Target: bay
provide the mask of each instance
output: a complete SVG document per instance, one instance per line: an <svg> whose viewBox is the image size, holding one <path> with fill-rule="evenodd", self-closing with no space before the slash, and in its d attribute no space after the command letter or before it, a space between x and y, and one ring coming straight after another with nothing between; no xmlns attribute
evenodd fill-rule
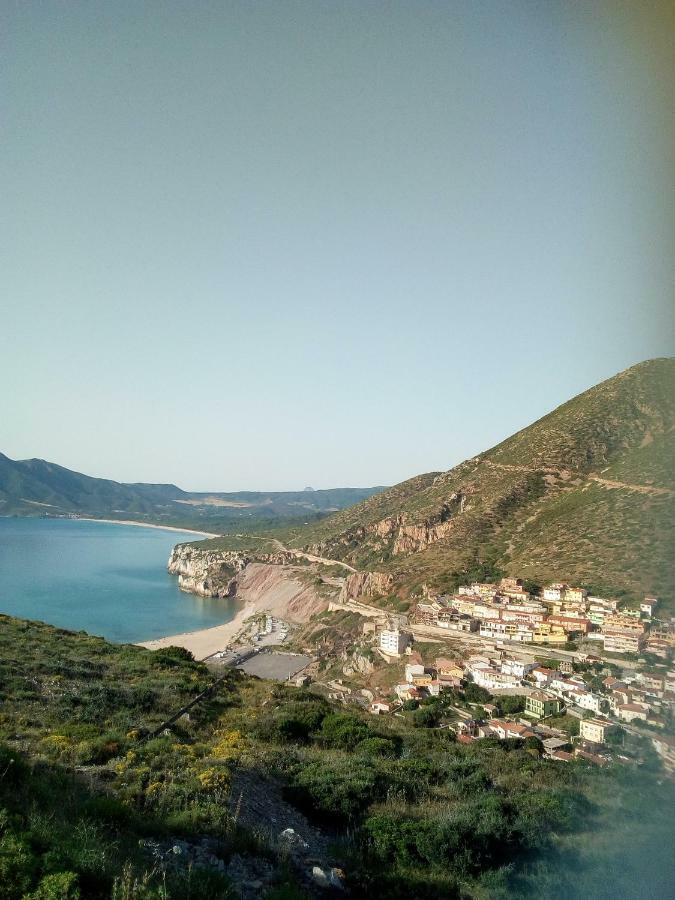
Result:
<svg viewBox="0 0 675 900"><path fill-rule="evenodd" d="M26 518L0 518L0 613L41 621L75 631L83 630L116 642L135 642L209 627L232 621L238 605L230 600L203 598L180 591L177 578L168 574L166 568L171 549L176 543L198 540L198 535L151 528L79 520Z"/></svg>

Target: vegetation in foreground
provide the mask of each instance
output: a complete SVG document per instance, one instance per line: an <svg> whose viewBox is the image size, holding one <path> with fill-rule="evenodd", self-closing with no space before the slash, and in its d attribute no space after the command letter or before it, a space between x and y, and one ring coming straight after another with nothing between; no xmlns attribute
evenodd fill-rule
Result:
<svg viewBox="0 0 675 900"><path fill-rule="evenodd" d="M259 681L230 670L219 684L206 668L175 648L154 653L3 616L0 620L0 886L6 900L72 900L90 898L171 900L238 897L242 885L228 877L233 859L266 871L256 894L272 898L312 896L307 858L282 853L277 839L293 810L321 862L344 870L346 887L357 897L376 891L382 898L531 897L545 898L667 896L673 874L653 848L673 846L673 785L662 780L656 762L601 771L579 762L563 764L541 760L538 747L486 740L467 746L455 742L433 715L384 719L338 709L310 691ZM192 847L205 839L222 866L168 863L165 847ZM206 689L205 697L167 728L165 723ZM277 822L270 826L268 799L276 803Z"/></svg>

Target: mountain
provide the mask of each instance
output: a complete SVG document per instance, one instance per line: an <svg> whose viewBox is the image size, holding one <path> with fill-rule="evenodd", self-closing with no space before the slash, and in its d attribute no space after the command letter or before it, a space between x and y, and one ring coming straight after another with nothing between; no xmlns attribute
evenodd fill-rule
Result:
<svg viewBox="0 0 675 900"><path fill-rule="evenodd" d="M88 476L40 459L14 461L0 453L0 515L37 516L81 515L97 517L132 518L151 522L223 530L243 520L250 526L252 520L265 523L298 519L311 519L355 503L383 488L340 488L318 491L206 493L185 492L173 484L128 484Z"/></svg>
<svg viewBox="0 0 675 900"><path fill-rule="evenodd" d="M278 536L287 546L348 563L363 572L379 573L374 579L360 581L360 590L389 593L400 601L423 587L450 589L469 578L487 579L501 573L524 577L537 582L556 579L587 585L595 590L632 598L643 593L669 594L673 587L672 514L675 495L674 470L675 359L655 359L635 366L577 396L497 446L447 471L417 476L308 527L288 530Z"/></svg>

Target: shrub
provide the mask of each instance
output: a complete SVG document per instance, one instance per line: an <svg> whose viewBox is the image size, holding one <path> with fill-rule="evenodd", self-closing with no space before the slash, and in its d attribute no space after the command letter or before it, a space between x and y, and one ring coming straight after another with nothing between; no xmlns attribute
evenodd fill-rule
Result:
<svg viewBox="0 0 675 900"><path fill-rule="evenodd" d="M72 872L60 872L54 874L46 875L40 882L36 890L23 898L23 900L80 900L80 891L77 884L78 876Z"/></svg>
<svg viewBox="0 0 675 900"><path fill-rule="evenodd" d="M231 780L229 771L222 767L209 767L198 774L197 777L203 789L214 792L225 792L229 790Z"/></svg>
<svg viewBox="0 0 675 900"><path fill-rule="evenodd" d="M412 714L412 722L415 727L421 727L430 728L435 727L439 723L441 716L441 711L435 706L423 706L416 710Z"/></svg>
<svg viewBox="0 0 675 900"><path fill-rule="evenodd" d="M12 833L6 833L0 839L0 883L2 887L4 900L20 900L28 889L32 880L35 866L35 861L28 845Z"/></svg>
<svg viewBox="0 0 675 900"><path fill-rule="evenodd" d="M356 757L328 765L325 761L314 762L300 769L295 775L294 786L289 792L290 796L309 813L319 813L319 817L327 820L354 821L378 797L383 785L369 760Z"/></svg>
<svg viewBox="0 0 675 900"><path fill-rule="evenodd" d="M332 713L323 718L320 730L317 734L318 740L325 745L345 750L352 750L360 743L370 736L370 731L367 725L355 717L347 714L339 713Z"/></svg>
<svg viewBox="0 0 675 900"><path fill-rule="evenodd" d="M154 663L158 665L175 668L188 663L195 663L194 655L188 650L182 647L174 646L170 646L154 651L153 658Z"/></svg>
<svg viewBox="0 0 675 900"><path fill-rule="evenodd" d="M371 756L395 757L397 751L395 742L391 739L379 737L372 737L364 739L356 746L355 752Z"/></svg>

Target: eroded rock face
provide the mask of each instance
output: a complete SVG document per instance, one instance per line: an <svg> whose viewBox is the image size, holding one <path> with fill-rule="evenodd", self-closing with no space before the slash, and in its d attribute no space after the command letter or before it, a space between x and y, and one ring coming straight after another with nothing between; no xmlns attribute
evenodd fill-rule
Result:
<svg viewBox="0 0 675 900"><path fill-rule="evenodd" d="M316 590L306 568L288 564L295 557L291 554L277 554L254 559L240 552L209 551L186 544L178 544L172 551L168 565L169 574L178 575L179 587L184 591L207 597L237 599L250 605L252 611L264 611L296 623L304 623L314 614L327 608L329 599L335 599L338 588L334 588L333 597L328 589L323 596Z"/></svg>
<svg viewBox="0 0 675 900"><path fill-rule="evenodd" d="M446 537L452 531L456 517L470 508L467 492L458 491L451 494L434 513L419 521L410 521L410 517L403 513L387 517L366 526L359 526L351 529L333 539L310 548L312 552L340 557L348 549L347 559L354 544L367 545L374 551L387 551L394 555L421 551Z"/></svg>
<svg viewBox="0 0 675 900"><path fill-rule="evenodd" d="M199 549L187 544L178 544L173 548L167 567L170 574L177 575L180 589L201 596L218 598L233 597L237 589L237 575L244 570L250 561L248 557L239 553L226 553Z"/></svg>
<svg viewBox="0 0 675 900"><path fill-rule="evenodd" d="M361 572L353 574L346 578L340 593L340 602L346 602L364 597L383 596L390 592L394 584L394 577L388 574L375 572Z"/></svg>
<svg viewBox="0 0 675 900"><path fill-rule="evenodd" d="M357 672L363 675L370 675L374 670L374 665L372 661L357 650L353 654L346 651L341 654L343 660L345 660L345 664L343 667L343 674L349 677Z"/></svg>

